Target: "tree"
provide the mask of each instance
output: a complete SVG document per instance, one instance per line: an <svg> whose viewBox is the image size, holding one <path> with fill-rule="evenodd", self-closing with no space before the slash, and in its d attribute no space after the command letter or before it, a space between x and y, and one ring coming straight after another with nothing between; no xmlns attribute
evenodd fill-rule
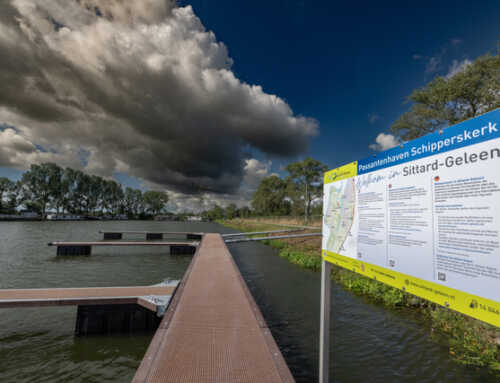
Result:
<svg viewBox="0 0 500 383"><path fill-rule="evenodd" d="M0 213L8 212L7 211L7 205L8 207L7 199L9 194L14 187L15 183L7 178L2 177L4 178L0 178Z"/></svg>
<svg viewBox="0 0 500 383"><path fill-rule="evenodd" d="M113 180L103 180L102 202L102 206L104 210L112 215L117 215L120 211L122 206L124 194L120 184Z"/></svg>
<svg viewBox="0 0 500 383"><path fill-rule="evenodd" d="M252 197L252 207L259 215L284 215L288 213L287 204L285 200L286 194L286 182L277 176L274 175L264 178L261 182Z"/></svg>
<svg viewBox="0 0 500 383"><path fill-rule="evenodd" d="M39 206L40 212L42 219L45 219L47 210L49 204L56 205L61 193L63 171L60 167L53 163L45 163L40 165L31 165L30 170L23 174L22 179L23 186L28 198L31 202Z"/></svg>
<svg viewBox="0 0 500 383"><path fill-rule="evenodd" d="M405 140L411 140L443 128L477 116L500 107L500 56L494 56L486 55L479 58L459 72L449 77L437 77L423 88L415 90L408 98L412 105L409 111L405 112L391 127L391 131Z"/></svg>
<svg viewBox="0 0 500 383"><path fill-rule="evenodd" d="M87 214L96 214L100 207L102 206L105 195L104 181L100 176L91 175L93 176L81 177L80 182L87 182L89 186L85 186L81 192L85 191L87 193L86 204Z"/></svg>
<svg viewBox="0 0 500 383"><path fill-rule="evenodd" d="M21 181L16 181L18 182L13 183L11 188L10 189L7 194L7 200L6 211L11 214L15 212L18 206L22 204L23 202L23 186Z"/></svg>
<svg viewBox="0 0 500 383"><path fill-rule="evenodd" d="M217 205L216 204L213 208L203 214L202 215L203 218L208 220L211 221L222 219L224 218L224 209L221 207Z"/></svg>
<svg viewBox="0 0 500 383"><path fill-rule="evenodd" d="M302 191L302 198L304 202L304 208L305 220L307 223L310 213L312 200L321 196L322 194L322 189L323 173L327 171L328 167L319 161L308 157L302 161L297 162L287 165L286 169L290 174L290 181L294 183L298 190Z"/></svg>
<svg viewBox="0 0 500 383"><path fill-rule="evenodd" d="M153 215L159 214L164 208L168 201L168 195L166 192L158 191L146 191L143 195L143 199L147 212Z"/></svg>
<svg viewBox="0 0 500 383"><path fill-rule="evenodd" d="M287 176L285 180L286 184L286 194L287 198L290 202L290 215L297 216L304 215L305 211L305 201L303 197L303 190L300 189L298 184L295 182L291 176Z"/></svg>
<svg viewBox="0 0 500 383"><path fill-rule="evenodd" d="M86 201L88 192L88 185L90 182L89 176L80 171L69 168L66 168L64 172L64 181L66 184L66 196L64 200L65 209L72 214L79 214L83 212L87 205Z"/></svg>
<svg viewBox="0 0 500 383"><path fill-rule="evenodd" d="M141 190L128 187L125 189L124 200L124 210L125 214L129 217L137 217L143 212L142 205L143 207L142 199L143 199Z"/></svg>
<svg viewBox="0 0 500 383"><path fill-rule="evenodd" d="M228 219L232 219L236 217L237 215L238 210L236 205L234 204L235 203L228 205L225 210L225 218Z"/></svg>
<svg viewBox="0 0 500 383"><path fill-rule="evenodd" d="M242 218L246 218L250 217L251 213L251 211L249 207L248 206L244 206L239 209L238 210L238 216Z"/></svg>

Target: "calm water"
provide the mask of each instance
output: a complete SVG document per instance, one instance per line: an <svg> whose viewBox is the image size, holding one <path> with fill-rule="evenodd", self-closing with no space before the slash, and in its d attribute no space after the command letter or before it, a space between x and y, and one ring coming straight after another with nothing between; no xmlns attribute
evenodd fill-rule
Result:
<svg viewBox="0 0 500 383"><path fill-rule="evenodd" d="M135 222L106 222L0 223L0 289L23 288L145 285L158 283L166 279L181 279L191 257L167 255L162 248L96 248L91 257L57 258L54 249L45 245L51 240L100 240L99 230L135 230L228 232L216 224L194 223ZM430 338L430 330L410 313L389 311L334 286L333 301L332 360L331 375L336 382L495 382L494 378L477 371L458 366L450 360L446 346ZM0 383L43 382L130 382L152 338L152 334L125 336L100 336L77 338L73 336L76 308L0 309ZM317 381L317 368L320 274L301 269L278 257L273 249L256 243L230 245L230 249L293 373L298 383Z"/></svg>

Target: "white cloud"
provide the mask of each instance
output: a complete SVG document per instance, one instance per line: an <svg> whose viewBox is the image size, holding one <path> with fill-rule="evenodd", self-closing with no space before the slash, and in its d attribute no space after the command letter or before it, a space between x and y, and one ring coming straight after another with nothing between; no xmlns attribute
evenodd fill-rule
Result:
<svg viewBox="0 0 500 383"><path fill-rule="evenodd" d="M413 60L417 60L415 61L422 59L422 55L418 54L415 54L412 56Z"/></svg>
<svg viewBox="0 0 500 383"><path fill-rule="evenodd" d="M455 60L453 60L452 64L449 68L449 70L446 76L444 77L449 78L450 78L459 73L464 71L468 66L472 64L472 61L468 60L469 59L465 59L461 61Z"/></svg>
<svg viewBox="0 0 500 383"><path fill-rule="evenodd" d="M380 133L376 138L375 143L370 145L369 144L369 148L375 151L382 151L390 149L399 145L399 141L394 135L390 134Z"/></svg>
<svg viewBox="0 0 500 383"><path fill-rule="evenodd" d="M0 163L4 166L10 167L22 170L26 169L32 164L46 162L57 162L64 166L71 166L75 168L81 168L82 166L77 154L69 148L61 148L60 152L56 153L39 149L36 145L20 132L10 127L0 130Z"/></svg>
<svg viewBox="0 0 500 383"><path fill-rule="evenodd" d="M437 71L441 62L441 58L439 57L432 57L427 61L425 72L428 73L433 73Z"/></svg>
<svg viewBox="0 0 500 383"><path fill-rule="evenodd" d="M245 173L244 178L244 183L247 188L253 191L257 188L261 180L269 176L270 174L269 172L272 164L271 161L266 162L262 162L254 158L246 160L246 164L244 169Z"/></svg>

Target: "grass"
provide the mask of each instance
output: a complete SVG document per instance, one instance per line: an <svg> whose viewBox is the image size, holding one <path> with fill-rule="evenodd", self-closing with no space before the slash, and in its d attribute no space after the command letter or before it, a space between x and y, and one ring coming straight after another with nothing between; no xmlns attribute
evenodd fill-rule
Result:
<svg viewBox="0 0 500 383"><path fill-rule="evenodd" d="M490 373L500 377L500 329L435 304L374 280L348 270L333 265L332 279L345 288L355 294L367 297L388 307L395 309L403 307L418 311L422 319L430 324L433 334L447 340L451 357L458 363L468 366L487 369ZM268 240L262 241L279 251L279 256L304 268L316 271L321 271L321 240L317 238L301 238L303 239ZM272 230L276 229L275 220L271 219L257 221L240 219L218 222L224 225L243 232Z"/></svg>

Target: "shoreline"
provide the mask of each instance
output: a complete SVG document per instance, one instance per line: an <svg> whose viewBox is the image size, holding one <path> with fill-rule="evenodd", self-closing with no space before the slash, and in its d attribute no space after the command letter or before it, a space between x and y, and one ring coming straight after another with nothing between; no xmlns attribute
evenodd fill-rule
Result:
<svg viewBox="0 0 500 383"><path fill-rule="evenodd" d="M500 377L500 329L472 318L437 305L433 303L337 266L333 265L331 279L344 288L357 295L366 297L375 302L394 310L405 308L419 313L422 321L430 325L432 336L447 339L449 353L453 360L460 364L472 367L485 369L495 376ZM298 266L318 272L321 270L321 239L281 240L274 240L270 239L261 242L279 250L279 256ZM271 219L257 222L243 219L217 221L222 225L244 232L270 230L275 226Z"/></svg>

